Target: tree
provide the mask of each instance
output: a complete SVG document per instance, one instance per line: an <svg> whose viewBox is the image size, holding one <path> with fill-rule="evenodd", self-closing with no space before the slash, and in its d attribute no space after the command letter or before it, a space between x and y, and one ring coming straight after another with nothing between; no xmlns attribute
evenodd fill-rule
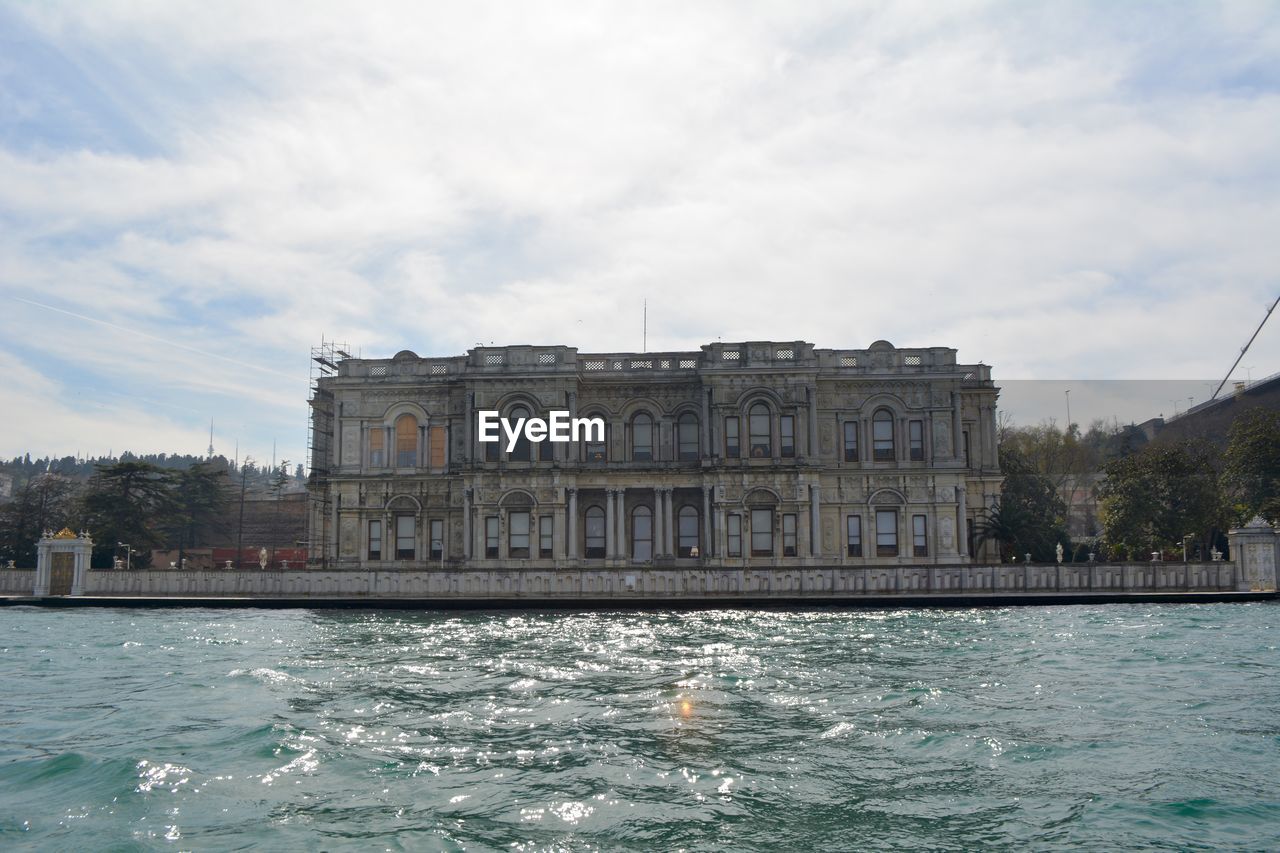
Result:
<svg viewBox="0 0 1280 853"><path fill-rule="evenodd" d="M117 543L124 542L142 552L137 565L146 566L150 559L149 550L161 541L161 522L168 508L173 474L147 462L123 461L100 466L88 483L82 504L85 521L95 541L92 564L96 567L109 567L116 552Z"/></svg>
<svg viewBox="0 0 1280 853"><path fill-rule="evenodd" d="M1280 411L1258 407L1253 407L1242 412L1231 425L1223 458L1222 486L1232 520L1238 523L1246 523L1257 514L1273 523L1280 522Z"/></svg>
<svg viewBox="0 0 1280 853"><path fill-rule="evenodd" d="M1177 442L1152 444L1136 455L1113 460L1106 468L1107 479L1101 487L1102 515L1108 544L1132 551L1140 551L1180 547L1186 535L1191 534L1205 546L1215 539L1221 528L1223 506L1213 447L1200 438Z"/></svg>
<svg viewBox="0 0 1280 853"><path fill-rule="evenodd" d="M176 537L178 546L178 566L183 568L186 548L195 545L201 537L221 532L222 516L226 502L226 469L216 463L199 463L177 473L172 479L168 499L164 508L166 527L172 537Z"/></svg>
<svg viewBox="0 0 1280 853"><path fill-rule="evenodd" d="M76 483L57 474L42 474L34 477L16 492L12 501L0 508L0 561L14 560L18 566L31 567L36 566L36 545L44 530L57 529L73 524L74 503Z"/></svg>
<svg viewBox="0 0 1280 853"><path fill-rule="evenodd" d="M1068 544L1065 527L1066 507L1053 483L1035 468L1013 442L1002 442L999 451L1004 480L1001 498L991 507L985 509L976 529L978 542L995 541L1000 542L1002 559L1030 552L1035 560L1048 561L1055 558L1055 547L1060 542Z"/></svg>

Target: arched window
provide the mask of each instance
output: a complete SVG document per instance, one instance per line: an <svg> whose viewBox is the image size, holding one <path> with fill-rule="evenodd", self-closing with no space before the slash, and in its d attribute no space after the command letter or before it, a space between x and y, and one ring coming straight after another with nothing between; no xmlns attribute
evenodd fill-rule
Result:
<svg viewBox="0 0 1280 853"><path fill-rule="evenodd" d="M385 452L385 427L381 424L377 424L371 427L369 435L369 463L371 467L384 467L386 463Z"/></svg>
<svg viewBox="0 0 1280 853"><path fill-rule="evenodd" d="M678 516L678 556L683 557L695 556L693 550L699 546L699 516L696 507L686 505L680 509Z"/></svg>
<svg viewBox="0 0 1280 853"><path fill-rule="evenodd" d="M895 449L893 415L888 409L879 409L874 414L872 423L873 439L873 457L875 461L893 461L896 457Z"/></svg>
<svg viewBox="0 0 1280 853"><path fill-rule="evenodd" d="M417 463L418 426L416 418L412 415L407 413L399 416L395 422L395 439L396 467L402 468L415 467Z"/></svg>
<svg viewBox="0 0 1280 853"><path fill-rule="evenodd" d="M697 416L692 413L685 413L679 417L677 424L678 442L678 458L682 460L695 460L699 458L699 422Z"/></svg>
<svg viewBox="0 0 1280 853"><path fill-rule="evenodd" d="M604 558L606 546L605 529L605 511L599 506L592 506L586 509L585 518L585 544L584 555L588 558Z"/></svg>
<svg viewBox="0 0 1280 853"><path fill-rule="evenodd" d="M650 509L645 506L639 506L633 512L632 527L633 559L637 561L647 561L653 558L653 536L652 515Z"/></svg>
<svg viewBox="0 0 1280 853"><path fill-rule="evenodd" d="M636 461L649 461L654 458L653 449L653 420L647 413L640 413L635 416L632 423L632 459Z"/></svg>
<svg viewBox="0 0 1280 853"><path fill-rule="evenodd" d="M528 409L522 406L516 406L511 409L507 416L509 422L514 429L520 423L520 432L515 444L508 457L512 461L531 461L531 444L524 432L522 421L527 421L530 416ZM504 432L503 441L507 440Z"/></svg>
<svg viewBox="0 0 1280 853"><path fill-rule="evenodd" d="M751 458L764 458L772 456L771 415L769 407L762 403L757 403L750 408L749 415L749 432L750 454Z"/></svg>
<svg viewBox="0 0 1280 853"><path fill-rule="evenodd" d="M591 462L602 462L607 461L608 420L602 413L595 413L587 416L589 418L600 418L604 425L604 430L600 430L588 428L585 431L584 454L584 461Z"/></svg>

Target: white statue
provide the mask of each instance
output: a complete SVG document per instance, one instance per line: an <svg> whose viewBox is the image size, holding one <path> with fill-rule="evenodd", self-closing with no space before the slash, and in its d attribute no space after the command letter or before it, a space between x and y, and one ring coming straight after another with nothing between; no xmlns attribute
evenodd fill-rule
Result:
<svg viewBox="0 0 1280 853"><path fill-rule="evenodd" d="M1055 551L1057 564L1061 564L1063 562L1064 554L1064 550L1062 544L1059 542L1056 546Z"/></svg>
<svg viewBox="0 0 1280 853"><path fill-rule="evenodd" d="M262 570L266 570L268 563L268 553L265 548L261 548L259 552L259 565Z"/></svg>

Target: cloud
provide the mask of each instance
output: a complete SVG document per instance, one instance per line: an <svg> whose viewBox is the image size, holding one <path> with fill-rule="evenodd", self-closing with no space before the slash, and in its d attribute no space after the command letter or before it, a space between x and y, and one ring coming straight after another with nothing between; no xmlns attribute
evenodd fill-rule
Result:
<svg viewBox="0 0 1280 853"><path fill-rule="evenodd" d="M0 64L0 103L20 105L0 125L0 291L298 375L293 385L229 365L174 361L185 384L155 377L145 363L168 356L148 343L126 352L110 330L74 324L74 348L29 313L0 324L13 353L62 379L77 369L109 388L153 385L166 400L242 423L260 450L293 414L288 454L303 455L306 348L326 335L376 354L456 354L477 342L569 343L589 352L639 349L642 301L648 300L650 349L692 350L712 339L806 339L827 347L859 347L884 337L900 345L957 346L961 360L993 363L997 378L1189 378L1223 373L1276 294L1274 238L1280 219L1280 12L1266 3L1166 8L965 3L607 5L313 6L305 16L272 4L95 4L90 7L27 6L5 11L28 62ZM1280 332L1267 328L1246 361L1261 375L1280 357ZM7 429L1 453L23 449L40 435Z"/></svg>

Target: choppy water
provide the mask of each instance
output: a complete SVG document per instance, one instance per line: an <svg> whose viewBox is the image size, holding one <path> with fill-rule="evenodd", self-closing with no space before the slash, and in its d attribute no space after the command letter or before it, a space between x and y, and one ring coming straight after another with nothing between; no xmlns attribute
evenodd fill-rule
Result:
<svg viewBox="0 0 1280 853"><path fill-rule="evenodd" d="M592 614L0 609L0 848L11 849L350 849L826 849L1023 847L1280 848L1280 665L1277 605L1257 605L1127 605L951 611L732 611Z"/></svg>

